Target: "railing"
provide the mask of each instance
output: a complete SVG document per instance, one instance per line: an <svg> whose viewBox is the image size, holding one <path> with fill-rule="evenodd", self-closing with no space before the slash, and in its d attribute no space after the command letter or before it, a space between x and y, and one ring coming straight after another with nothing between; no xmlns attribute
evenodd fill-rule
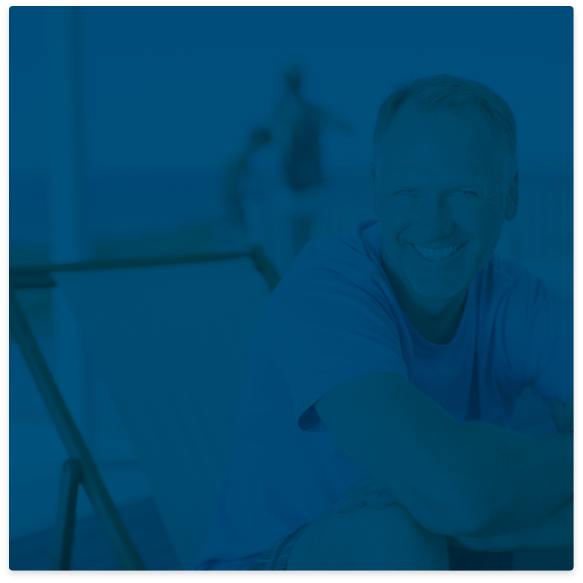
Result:
<svg viewBox="0 0 583 583"><path fill-rule="evenodd" d="M230 253L195 255L160 258L143 258L87 262L72 264L10 267L9 315L10 331L20 348L58 432L70 457L64 464L60 488L51 569L69 570L74 530L78 485L82 484L121 569L144 570L145 566L118 511L104 483L93 459L64 401L27 321L17 297L16 289L57 286L50 273L58 271L81 271L107 269L122 269L183 264L233 259L249 256L257 269L263 276L272 292L280 281L279 275L260 247L254 246L248 253Z"/></svg>

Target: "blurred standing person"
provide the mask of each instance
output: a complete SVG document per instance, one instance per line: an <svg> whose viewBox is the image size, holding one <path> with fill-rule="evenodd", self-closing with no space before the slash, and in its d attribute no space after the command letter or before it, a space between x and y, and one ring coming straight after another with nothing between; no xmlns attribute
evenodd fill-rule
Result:
<svg viewBox="0 0 583 583"><path fill-rule="evenodd" d="M345 130L350 130L349 126L322 108L305 102L300 95L302 79L300 68L294 65L285 70L286 93L277 105L271 131L272 140L279 146L282 153L282 166L284 187L275 192L274 208L276 227L275 261L279 270L283 274L304 245L313 237L322 233L323 214L326 207L324 183L321 167L321 156L320 133L323 127L330 126Z"/></svg>
<svg viewBox="0 0 583 583"><path fill-rule="evenodd" d="M349 126L333 116L322 108L307 103L300 98L301 80L301 70L295 65L287 68L285 72L285 79L288 91L278 104L272 129L273 140L281 147L283 154L283 169L286 182L290 189L297 193L322 183L320 136L320 129L326 125L333 126L345 130L350 130Z"/></svg>

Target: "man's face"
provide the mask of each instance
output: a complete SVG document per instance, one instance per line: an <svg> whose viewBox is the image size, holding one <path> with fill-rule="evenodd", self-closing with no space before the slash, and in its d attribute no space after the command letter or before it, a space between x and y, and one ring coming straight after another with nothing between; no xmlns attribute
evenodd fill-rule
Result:
<svg viewBox="0 0 583 583"><path fill-rule="evenodd" d="M375 210L381 221L385 256L388 268L407 287L411 286L419 295L429 298L450 298L470 283L476 273L490 258L497 244L504 220L512 220L516 213L517 191L513 180L511 189L502 190L502 179L504 168L503 150L483 114L473 107L457 114L444 108L428 113L408 103L399 110L383 136L373 167Z"/></svg>

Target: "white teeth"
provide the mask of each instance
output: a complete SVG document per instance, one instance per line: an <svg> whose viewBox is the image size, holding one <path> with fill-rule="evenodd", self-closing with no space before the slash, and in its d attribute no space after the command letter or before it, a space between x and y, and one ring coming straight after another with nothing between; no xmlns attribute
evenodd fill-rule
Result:
<svg viewBox="0 0 583 583"><path fill-rule="evenodd" d="M414 245L417 251L425 258L430 260L437 261L444 259L448 257L457 251L462 245L458 245L436 249L432 249Z"/></svg>

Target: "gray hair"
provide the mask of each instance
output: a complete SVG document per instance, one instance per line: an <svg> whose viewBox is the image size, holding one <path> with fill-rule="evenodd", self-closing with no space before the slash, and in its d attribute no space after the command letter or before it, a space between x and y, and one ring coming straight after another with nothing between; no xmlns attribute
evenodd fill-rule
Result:
<svg viewBox="0 0 583 583"><path fill-rule="evenodd" d="M506 187L517 171L517 162L516 125L514 116L507 102L495 92L479 82L469 79L442 74L436 76L419 79L411 83L401 85L387 97L380 106L374 132L374 150L376 154L385 131L401 106L408 101L412 101L417 105L428 111L444 106L456 112L471 106L477 106L484 112L491 123L506 153L506 160L503 179Z"/></svg>

